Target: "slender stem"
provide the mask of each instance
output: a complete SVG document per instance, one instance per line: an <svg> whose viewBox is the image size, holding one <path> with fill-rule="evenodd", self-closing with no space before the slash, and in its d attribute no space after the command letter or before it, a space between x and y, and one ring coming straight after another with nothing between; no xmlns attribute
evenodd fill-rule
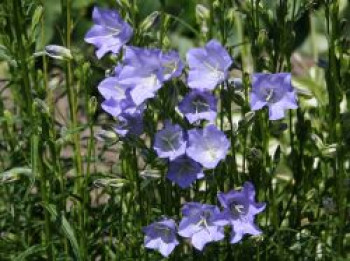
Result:
<svg viewBox="0 0 350 261"><path fill-rule="evenodd" d="M74 164L76 175L76 181L75 188L77 194L84 198L85 191L84 184L84 179L82 167L82 161L80 143L80 135L77 129L78 125L77 114L77 101L76 92L73 85L73 80L72 61L67 59L65 72L66 74L66 85L69 105L70 117L70 123L71 127L74 131L73 135L74 151ZM61 0L62 11L65 15L66 20L65 37L65 44L68 49L71 49L71 33L72 27L71 8L72 0ZM86 240L85 229L84 225L85 209L81 202L78 207L78 211L80 232L80 246L82 254L82 258L85 259L86 257Z"/></svg>

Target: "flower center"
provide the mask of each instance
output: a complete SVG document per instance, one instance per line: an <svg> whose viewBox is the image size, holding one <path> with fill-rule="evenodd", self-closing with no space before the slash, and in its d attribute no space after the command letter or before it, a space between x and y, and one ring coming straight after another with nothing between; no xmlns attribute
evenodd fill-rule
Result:
<svg viewBox="0 0 350 261"><path fill-rule="evenodd" d="M242 216L246 214L247 212L247 211L246 207L242 204L238 202L234 201L231 204L230 202L229 208L232 214L236 217Z"/></svg>
<svg viewBox="0 0 350 261"><path fill-rule="evenodd" d="M209 105L202 99L200 98L196 98L198 99L195 99L192 103L194 107L196 115L198 113L205 112L209 110Z"/></svg>
<svg viewBox="0 0 350 261"><path fill-rule="evenodd" d="M163 142L166 148L166 149L170 151L170 150L175 151L176 149L176 144L178 143L178 139L180 135L180 133L178 132L171 135L170 133L167 135L161 137L161 139Z"/></svg>

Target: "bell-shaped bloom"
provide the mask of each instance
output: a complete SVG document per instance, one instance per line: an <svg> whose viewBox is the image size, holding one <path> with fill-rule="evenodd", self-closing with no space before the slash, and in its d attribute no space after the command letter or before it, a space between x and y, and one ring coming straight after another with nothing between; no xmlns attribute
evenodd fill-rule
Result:
<svg viewBox="0 0 350 261"><path fill-rule="evenodd" d="M163 81L163 70L160 61L161 51L158 49L150 49L134 47L126 47L124 57L124 66L120 74L120 77L123 83L128 85L132 85L133 87L130 94L135 104L139 105L145 101L146 99L153 98L158 90L161 88Z"/></svg>
<svg viewBox="0 0 350 261"><path fill-rule="evenodd" d="M179 52L174 51L170 51L167 53L163 53L161 57L161 64L163 68L163 77L164 81L167 81L171 79L171 78L178 77L180 76L183 70L184 66L182 62L178 53Z"/></svg>
<svg viewBox="0 0 350 261"><path fill-rule="evenodd" d="M204 48L194 48L189 50L186 57L190 68L189 72L188 81L189 88L212 90L219 84L228 78L228 70L232 63L232 59L226 49L216 40L211 40L206 44Z"/></svg>
<svg viewBox="0 0 350 261"><path fill-rule="evenodd" d="M182 72L183 66L178 54L173 51L165 54L159 49L150 49L135 47L126 47L125 50L124 61L123 59L124 66L120 74L120 77L123 83L128 85L132 85L131 96L135 104L138 105L145 101L146 99L153 98L158 90L162 87L163 82L169 80L170 78L179 76Z"/></svg>
<svg viewBox="0 0 350 261"><path fill-rule="evenodd" d="M160 158L169 158L171 161L180 156L185 154L187 141L186 142L182 128L178 124L173 125L168 121L166 121L164 128L156 133L155 137L154 148Z"/></svg>
<svg viewBox="0 0 350 261"><path fill-rule="evenodd" d="M200 179L204 177L203 170L202 166L200 164L185 156L184 156L176 158L174 161L170 162L168 171L167 176L168 179L172 181L178 185L182 188L186 188L190 186L195 180Z"/></svg>
<svg viewBox="0 0 350 261"><path fill-rule="evenodd" d="M291 83L291 73L279 73L273 74L257 73L253 75L252 86L252 90L250 94L250 103L251 109L255 111L259 110L265 106L268 106L269 112L269 120L278 120L284 118L286 109L294 109L298 108L297 97L294 89Z"/></svg>
<svg viewBox="0 0 350 261"><path fill-rule="evenodd" d="M239 242L242 238L244 234L257 235L261 234L261 230L254 223L255 214L256 215L264 210L266 205L265 203L255 202L255 189L252 183L248 182L245 182L242 190L240 191L232 190L227 193L218 193L218 199L220 203L224 209L217 217L216 221L214 223L218 225L228 225L228 224L232 226L231 243L233 244Z"/></svg>
<svg viewBox="0 0 350 261"><path fill-rule="evenodd" d="M117 11L99 8L95 7L93 11L93 20L95 24L93 26L87 33L85 36L85 41L96 46L96 55L99 59L109 52L116 54L118 54L122 46L126 44L130 39L132 37L133 33L131 26L122 19Z"/></svg>
<svg viewBox="0 0 350 261"><path fill-rule="evenodd" d="M210 122L214 122L216 118L217 112L217 100L214 95L207 91L193 90L183 98L179 105L179 109L185 116L190 123L193 123L199 120L207 120Z"/></svg>
<svg viewBox="0 0 350 261"><path fill-rule="evenodd" d="M214 223L216 217L220 212L218 207L213 205L202 204L195 202L191 202L185 204L182 209L183 218L179 225L179 229L178 234L183 237L191 239L191 244L198 250L202 251L205 245L210 242L223 240L224 236L224 230L223 226L219 226Z"/></svg>
<svg viewBox="0 0 350 261"><path fill-rule="evenodd" d="M136 112L132 113L122 113L122 114L118 116L118 121L115 127L114 128L115 132L122 137L129 136L140 136L143 132L143 115L142 111L138 110Z"/></svg>
<svg viewBox="0 0 350 261"><path fill-rule="evenodd" d="M205 167L209 169L215 168L219 162L225 158L228 152L230 146L230 142L222 131L218 130L216 126L212 125L208 125L203 129L193 129L188 132L188 147L186 150L186 154L191 158Z"/></svg>
<svg viewBox="0 0 350 261"><path fill-rule="evenodd" d="M143 232L145 233L144 245L146 248L158 250L164 257L168 257L175 248L179 243L176 236L176 225L173 219L164 219L158 222L155 222L143 228Z"/></svg>

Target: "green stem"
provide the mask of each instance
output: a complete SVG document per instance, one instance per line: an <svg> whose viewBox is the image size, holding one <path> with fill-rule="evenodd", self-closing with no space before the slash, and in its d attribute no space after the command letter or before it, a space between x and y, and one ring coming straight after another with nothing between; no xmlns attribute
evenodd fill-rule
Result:
<svg viewBox="0 0 350 261"><path fill-rule="evenodd" d="M82 161L80 143L80 135L77 129L78 125L77 114L77 95L74 89L73 82L72 60L67 60L65 72L66 76L66 85L69 105L70 117L70 126L74 131L73 135L74 153L74 164L76 175L76 181L75 185L76 193L81 196L83 200L85 192L84 183L84 179L82 167ZM66 20L65 39L65 44L68 49L71 49L71 32L72 26L71 9L72 0L61 0L62 12L65 16ZM80 245L82 257L83 259L87 258L86 251L86 240L85 229L84 225L85 209L81 202L78 206L78 210L80 233Z"/></svg>

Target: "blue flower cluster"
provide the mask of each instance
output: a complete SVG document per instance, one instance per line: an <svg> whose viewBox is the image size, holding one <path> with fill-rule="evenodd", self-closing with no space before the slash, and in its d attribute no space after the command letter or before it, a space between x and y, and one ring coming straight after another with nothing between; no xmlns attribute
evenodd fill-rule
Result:
<svg viewBox="0 0 350 261"><path fill-rule="evenodd" d="M204 120L208 123L202 128L196 127L186 130L169 120L164 122L163 128L156 133L153 147L159 157L168 159L169 163L167 178L182 188L188 188L195 181L204 177L204 169L214 169L226 156L230 147L230 143L225 134L214 125L217 114L217 99L213 92L216 87L228 79L230 66L234 63L226 49L216 40L211 40L202 48L193 48L188 51L186 58L189 70L187 81L190 91L178 104L178 109L190 125ZM115 68L112 75L103 80L97 88L104 98L102 105L103 110L117 119L115 132L122 137L129 136L140 136L143 132L143 114L149 99L154 98L165 82L181 75L184 67L178 53L174 51L167 52L154 48L143 48L132 46L126 46L133 34L132 28L122 19L117 11L102 9L96 7L93 12L94 25L86 35L85 40L97 48L96 55L99 59L109 52L119 54L122 50L122 61ZM190 238L192 245L201 251L208 242L218 241L224 238L224 226L232 225L231 243L238 243L244 234L258 235L261 231L254 225L254 216L264 210L266 204L254 202L255 193L254 186L246 181L242 191L233 191L217 194L222 207L222 211L216 206L194 202L186 203L182 210L183 218L179 224L178 233L181 237ZM260 73L252 75L252 89L250 95L251 110L259 110L267 106L270 120L283 119L285 109L297 109L297 98L291 83L291 73L266 74ZM179 243L176 236L177 225L170 219L163 219L144 228L146 247L159 250L162 255L168 256Z"/></svg>
<svg viewBox="0 0 350 261"><path fill-rule="evenodd" d="M265 203L261 203L255 202L255 190L253 184L249 182L245 182L242 191L232 190L227 193L218 193L218 199L222 208L221 212L218 206L192 202L185 203L182 209L182 219L178 227L173 219L164 218L157 222L155 222L144 228L144 233L146 234L144 243L146 248L155 249L159 251L163 256L167 257L175 248L179 243L177 238L177 234L184 238L189 239L193 247L200 251L202 251L206 244L224 239L224 226L229 225L232 229L230 243L234 244L240 241L245 234L253 235L255 236L261 234L261 231L254 223L255 216L265 209Z"/></svg>

